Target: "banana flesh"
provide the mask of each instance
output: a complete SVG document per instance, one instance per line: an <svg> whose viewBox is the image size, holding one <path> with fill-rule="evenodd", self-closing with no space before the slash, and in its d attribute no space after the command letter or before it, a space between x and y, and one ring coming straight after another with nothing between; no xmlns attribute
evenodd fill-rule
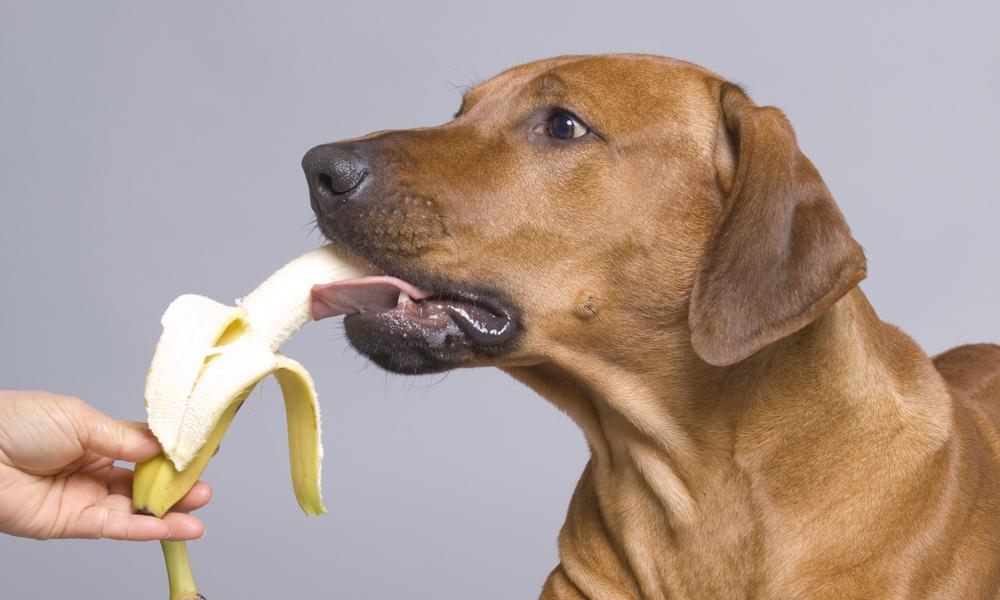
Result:
<svg viewBox="0 0 1000 600"><path fill-rule="evenodd" d="M194 293L180 296L169 305L161 320L163 328L147 377L145 395L149 426L165 450L162 454L137 466L133 487L133 505L136 510L161 516L190 490L216 451L235 413L259 381L273 373L285 398L291 476L297 501L305 514L314 515L324 512L320 491L321 463L320 416L314 383L303 365L276 352L279 347L310 320L310 291L314 285L373 274L370 268L327 245L305 254L275 272L250 294L231 307Z"/></svg>

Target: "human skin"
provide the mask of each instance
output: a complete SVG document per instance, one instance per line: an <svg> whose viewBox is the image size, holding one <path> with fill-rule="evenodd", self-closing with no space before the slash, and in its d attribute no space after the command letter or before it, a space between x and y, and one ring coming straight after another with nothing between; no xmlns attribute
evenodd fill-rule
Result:
<svg viewBox="0 0 1000 600"><path fill-rule="evenodd" d="M102 538L137 541L169 539L178 541L200 538L204 531L203 523L186 512L205 506L211 496L211 488L201 481L180 501L175 509L162 518L132 513L130 499L133 470L116 465L115 461L141 462L154 456L162 450L144 423L115 420L77 398L39 391L0 391L0 533L37 539L72 538Z"/></svg>

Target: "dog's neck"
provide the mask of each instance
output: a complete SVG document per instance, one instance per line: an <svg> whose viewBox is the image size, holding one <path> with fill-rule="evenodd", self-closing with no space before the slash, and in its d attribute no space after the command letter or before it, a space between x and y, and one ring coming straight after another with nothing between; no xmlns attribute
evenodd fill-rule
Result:
<svg viewBox="0 0 1000 600"><path fill-rule="evenodd" d="M798 504L829 492L828 481L813 480L807 474L849 472L852 464L869 469L885 467L887 477L921 460L940 446L950 433L950 403L943 381L920 347L897 329L880 321L860 290L855 288L812 324L738 364L724 368L712 367L694 355L685 330L666 331L658 348L646 349L625 342L615 355L560 348L546 364L507 370L565 411L583 429L593 455L581 488L592 486L592 508L570 511L566 527L575 519L598 518L644 594L661 576L656 565L644 564L640 556L665 556L693 538L706 552L731 551L748 526L757 503ZM822 443L824 439L844 440L849 431L854 443L837 447ZM840 481L841 492L850 493L850 481Z"/></svg>

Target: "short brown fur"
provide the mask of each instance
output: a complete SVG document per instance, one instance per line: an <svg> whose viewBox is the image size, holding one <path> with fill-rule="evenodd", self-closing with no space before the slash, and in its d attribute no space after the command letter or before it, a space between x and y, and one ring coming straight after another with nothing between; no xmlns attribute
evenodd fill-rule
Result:
<svg viewBox="0 0 1000 600"><path fill-rule="evenodd" d="M695 64L650 56L558 57L514 68L470 90L456 119L442 127L375 134L398 191L360 220L370 246L404 268L458 281L481 283L502 292L518 306L522 336L512 352L468 365L497 365L563 409L583 430L593 454L572 499L559 541L561 562L544 584L542 599L766 599L997 598L1000 582L1000 347L988 344L956 348L931 360L899 329L880 320L856 284L865 276L865 258L818 173L798 148L790 125L778 109L756 106L741 90ZM547 106L567 107L594 128L592 138L558 146L525 125Z"/></svg>

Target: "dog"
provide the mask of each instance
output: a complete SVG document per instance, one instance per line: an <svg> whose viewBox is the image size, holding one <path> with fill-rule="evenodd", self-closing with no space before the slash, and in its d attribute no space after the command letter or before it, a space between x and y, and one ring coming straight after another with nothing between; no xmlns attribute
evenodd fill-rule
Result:
<svg viewBox="0 0 1000 600"><path fill-rule="evenodd" d="M592 454L571 500L559 541L560 562L544 583L541 599L690 599L1000 598L1000 345L963 345L930 359L903 331L880 320L857 284L866 276L866 258L816 169L798 147L792 127L779 109L757 106L740 87L693 63L647 55L564 56L516 67L468 90L453 120L438 127L382 132L313 148L302 160L321 233L406 285L389 306L362 307L343 321L348 339L357 350L388 371L411 374L481 366L499 367L565 411L583 430Z"/></svg>

